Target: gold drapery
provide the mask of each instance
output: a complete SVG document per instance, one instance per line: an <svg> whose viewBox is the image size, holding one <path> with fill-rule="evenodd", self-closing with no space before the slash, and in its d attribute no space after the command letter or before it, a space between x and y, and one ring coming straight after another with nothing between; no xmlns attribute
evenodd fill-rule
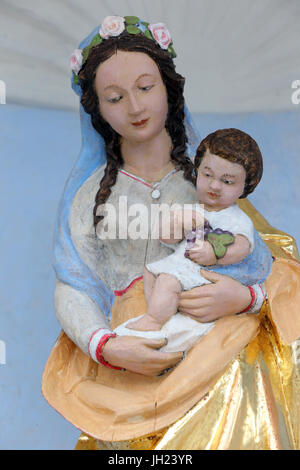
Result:
<svg viewBox="0 0 300 470"><path fill-rule="evenodd" d="M154 434L130 440L115 442L99 441L83 433L79 438L75 448L79 450L126 450L214 450L221 449L236 450L253 450L300 449L300 340L295 340L288 346L279 335L270 313L270 305L266 301L260 313L260 332L229 365L221 377L203 398L184 415L172 425ZM256 228L271 250L274 257L289 260L299 260L299 255L294 238L271 227L247 200L240 200L240 206L252 219Z"/></svg>

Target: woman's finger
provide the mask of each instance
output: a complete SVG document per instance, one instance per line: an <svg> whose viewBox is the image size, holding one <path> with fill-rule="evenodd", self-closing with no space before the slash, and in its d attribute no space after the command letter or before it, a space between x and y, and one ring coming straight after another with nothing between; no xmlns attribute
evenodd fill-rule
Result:
<svg viewBox="0 0 300 470"><path fill-rule="evenodd" d="M183 315L198 317L202 317L206 315L211 312L211 311L210 307L205 307L201 308L197 307L197 308L190 309L186 308L180 308L180 313L185 314Z"/></svg>
<svg viewBox="0 0 300 470"><path fill-rule="evenodd" d="M226 281L226 276L209 270L201 269L200 272L203 277L208 280L212 283L215 283L225 279Z"/></svg>
<svg viewBox="0 0 300 470"><path fill-rule="evenodd" d="M147 338L147 343L146 341L145 345L153 350L158 350L158 351L152 351L155 352L155 358L154 360L158 362L163 362L164 364L177 363L182 357L182 352L178 352L170 353L162 351L159 351L159 347L160 348L166 345L167 343L167 339L159 340L148 340Z"/></svg>
<svg viewBox="0 0 300 470"><path fill-rule="evenodd" d="M142 373L143 375L150 376L158 376L162 375L166 372L174 367L179 364L184 357L184 353L180 353L180 358L178 359L166 362L162 362L158 364L153 364L147 368L143 368L143 371L137 373Z"/></svg>
<svg viewBox="0 0 300 470"><path fill-rule="evenodd" d="M206 312L210 311L210 306L207 304L202 306L194 305L192 307L188 306L180 306L179 309L180 313L186 314L199 315L205 314Z"/></svg>
<svg viewBox="0 0 300 470"><path fill-rule="evenodd" d="M209 283L211 284L205 284L201 286L195 288L188 291L183 291L180 295L180 300L183 299L197 298L201 299L206 298L210 298L212 297L214 292L215 284ZM203 271L203 270L201 270L201 275Z"/></svg>
<svg viewBox="0 0 300 470"><path fill-rule="evenodd" d="M184 312L185 315L201 323L206 323L207 321L211 321L212 318L214 314L215 313L208 309L205 310L195 311L192 313L188 312Z"/></svg>
<svg viewBox="0 0 300 470"><path fill-rule="evenodd" d="M210 294L204 288L208 286L206 285L202 285L204 286L200 286L187 291L182 291L179 295L179 299L181 303L182 300L189 299L200 299L206 297L210 297Z"/></svg>
<svg viewBox="0 0 300 470"><path fill-rule="evenodd" d="M184 352L178 352L174 353L160 353L163 354L163 357L157 366L155 375L161 375L169 369L173 368L177 365L183 360L184 356Z"/></svg>
<svg viewBox="0 0 300 470"><path fill-rule="evenodd" d="M198 309L202 309L210 307L212 303L210 298L195 298L197 297L189 299L190 298L182 299L180 297L179 304L179 308L181 312L182 310L183 309L189 310Z"/></svg>
<svg viewBox="0 0 300 470"><path fill-rule="evenodd" d="M168 353L155 350L148 348L147 359L148 359L147 363L142 364L137 364L137 368L145 375L150 376L157 376L162 374L168 369L172 368L178 364L182 360L184 356L183 352Z"/></svg>
<svg viewBox="0 0 300 470"><path fill-rule="evenodd" d="M167 338L157 339L144 338L143 337L145 346L146 346L152 349L159 349L167 344Z"/></svg>
<svg viewBox="0 0 300 470"><path fill-rule="evenodd" d="M161 353L164 355L163 359L165 363L169 366L177 364L183 357L183 353L184 354L181 350L180 352L170 353Z"/></svg>
<svg viewBox="0 0 300 470"><path fill-rule="evenodd" d="M218 318L217 317L215 313L215 312L208 309L204 310L206 311L202 311L197 314L199 315L195 315L187 313L185 315L201 323L205 323L213 321Z"/></svg>

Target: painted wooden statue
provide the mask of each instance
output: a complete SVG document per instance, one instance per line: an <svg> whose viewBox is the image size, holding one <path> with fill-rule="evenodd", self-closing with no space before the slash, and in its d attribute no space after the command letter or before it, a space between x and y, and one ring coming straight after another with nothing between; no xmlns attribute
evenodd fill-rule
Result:
<svg viewBox="0 0 300 470"><path fill-rule="evenodd" d="M299 354L300 316L298 312L300 272L297 249L292 238L270 227L245 198L254 188L261 176L261 164L247 161L255 155L260 161L260 152L252 138L237 130L224 130L221 138L231 144L228 158L216 144L217 136L208 136L199 147L194 166L192 161L200 141L183 98L184 78L176 72L173 60L175 53L170 33L162 23L151 24L132 17L108 17L81 43L72 56L72 85L81 102L82 149L66 186L59 210L56 229L55 264L56 276L55 311L63 330L52 351L44 371L42 389L45 399L61 414L83 432L76 448L121 449L299 449ZM190 261L200 271L204 281L186 285L176 278L176 295L171 296L175 302L166 317L154 316L159 321L155 333L160 332L178 311L201 327L207 323L213 324L184 355L183 350L165 351L166 337L145 337L143 329L153 334L152 327L137 326L135 335L116 334L117 328L128 320L149 313L144 295L143 276L145 268L151 273L150 286L160 278L162 261L174 256L171 244L152 236L134 238L124 235L124 213L128 229L134 217L137 204L149 213L155 204L189 204L196 210L199 202L204 204L205 216L209 225L203 249L188 252L181 262ZM118 227L116 237L99 237L105 221L102 210L107 203L113 208ZM214 236L215 229L231 232L235 241L220 254L208 232ZM248 279L245 271L240 270L241 278L234 278L231 267L243 262L245 258L249 264ZM150 304L154 294L148 283L147 299ZM235 215L241 226L234 228ZM255 231L244 212L253 220ZM245 155L235 160L234 153ZM266 244L274 257L273 263ZM221 221L218 212L225 216Z"/></svg>

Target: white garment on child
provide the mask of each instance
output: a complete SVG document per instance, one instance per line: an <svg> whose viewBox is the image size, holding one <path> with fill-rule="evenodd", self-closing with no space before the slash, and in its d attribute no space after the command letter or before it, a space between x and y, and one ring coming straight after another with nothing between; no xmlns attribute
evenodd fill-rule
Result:
<svg viewBox="0 0 300 470"><path fill-rule="evenodd" d="M156 276L162 273L167 273L177 278L181 284L182 290L188 290L201 285L211 283L200 274L200 270L206 267L197 264L184 256L186 248L187 241L183 240L182 242L168 246L174 249L174 253L158 261L146 265L147 269ZM218 211L208 211L204 210L204 216L214 230L218 228L229 231L234 235L242 235L246 237L250 244L250 253L254 248L254 228L251 219L241 210L236 203L225 209ZM198 204L194 204L193 209L203 212L201 208Z"/></svg>
<svg viewBox="0 0 300 470"><path fill-rule="evenodd" d="M199 341L199 339L203 336L214 326L214 322L206 323L201 323L187 316L180 313L176 313L164 324L160 330L156 331L140 331L127 328L128 324L135 321L143 316L143 315L127 321L117 327L114 331L117 335L124 336L134 336L152 339L167 339L168 343L159 350L163 352L175 352L184 351L186 352Z"/></svg>
<svg viewBox="0 0 300 470"><path fill-rule="evenodd" d="M117 327L114 331L119 335L125 335L141 337L152 339L162 339L166 338L168 341L167 345L161 348L160 351L169 352L187 351L193 346L214 326L214 322L206 323L201 323L187 316L180 313L176 313L157 331L140 331L126 328L128 324L135 321L139 318L131 319ZM201 285L211 283L200 274L201 266L184 257L187 241L184 240L176 245L168 245L176 251L174 253L158 261L146 265L146 268L156 276L162 273L167 273L177 278L180 282L183 290L188 290ZM251 253L254 248L254 228L251 219L235 204L227 208L219 211L204 211L204 216L213 229L219 228L223 230L229 231L234 235L243 235L249 240ZM194 204L192 209L201 211L203 213L202 209L198 204Z"/></svg>

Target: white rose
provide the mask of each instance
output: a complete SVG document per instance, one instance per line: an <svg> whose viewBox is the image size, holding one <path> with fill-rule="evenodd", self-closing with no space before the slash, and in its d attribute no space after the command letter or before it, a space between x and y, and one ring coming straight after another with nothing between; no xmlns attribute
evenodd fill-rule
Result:
<svg viewBox="0 0 300 470"><path fill-rule="evenodd" d="M73 53L70 58L70 62L71 68L74 72L77 75L82 65L82 50L80 49L75 49Z"/></svg>
<svg viewBox="0 0 300 470"><path fill-rule="evenodd" d="M161 48L167 50L172 40L171 37L170 33L166 27L163 23L159 23L155 24L150 24L147 28L151 31L152 35Z"/></svg>
<svg viewBox="0 0 300 470"><path fill-rule="evenodd" d="M100 35L103 39L107 39L108 37L112 37L119 36L125 29L125 20L123 17L117 16L107 16L102 23L99 33Z"/></svg>

